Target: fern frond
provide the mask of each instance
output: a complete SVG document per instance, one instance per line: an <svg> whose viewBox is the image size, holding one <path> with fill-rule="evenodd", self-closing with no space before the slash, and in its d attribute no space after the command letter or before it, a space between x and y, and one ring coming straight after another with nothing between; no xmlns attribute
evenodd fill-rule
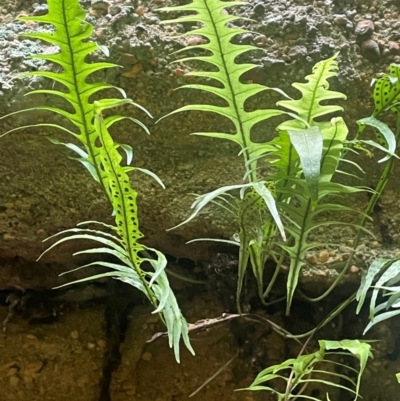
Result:
<svg viewBox="0 0 400 401"><path fill-rule="evenodd" d="M107 277L114 278L133 286L145 294L156 308L153 313L161 313L169 335L169 346L174 348L175 357L178 362L180 361L179 342L181 336L190 353L195 354L191 346L188 333L188 325L180 310L175 297L169 285L165 270L167 260L163 254L152 248L141 246L141 251L151 251L157 255L157 259L144 258L139 255L132 257L132 252L138 252L137 247L133 246L130 250L123 238L119 235L86 228L76 228L63 231L47 239L69 234L54 243L39 256L38 260L46 253L62 243L73 240L91 240L106 246L102 247L91 248L74 253L74 256L81 254L111 255L121 262L115 263L100 261L93 262L63 273L62 275L74 272L87 267L100 266L112 270L106 273L101 273L67 283L55 288L58 288ZM89 221L84 224L100 224L118 234L118 228L98 222ZM140 265L145 262L149 263L154 268L154 272L141 270Z"/></svg>
<svg viewBox="0 0 400 401"><path fill-rule="evenodd" d="M279 208L284 217L292 223L284 228L291 236L291 241L287 244L282 244L276 243L287 253L290 258L290 263L289 272L287 280L287 302L286 313L289 314L292 300L298 283L300 272L304 264L304 260L307 252L316 246L308 242L308 237L311 232L322 225L347 225L349 223L338 220L327 221L321 222L315 221L316 216L323 212L324 213L340 212L347 211L352 208L338 204L319 203L325 197L337 193L356 193L364 190L331 182L324 182L319 188L317 205L313 207L311 198L308 186L304 179L297 177L287 177L287 186L283 188L279 188L280 197Z"/></svg>
<svg viewBox="0 0 400 401"><path fill-rule="evenodd" d="M38 39L59 47L59 52L55 54L37 54L30 57L54 63L61 67L61 72L41 71L32 71L21 76L39 76L57 82L62 85L62 90L48 89L40 89L29 92L25 95L45 94L62 98L66 100L72 108L73 112L69 112L57 106L38 106L33 109L54 112L64 117L75 126L77 132L67 131L62 125L54 124L50 126L69 132L84 145L87 155L84 165L94 177L100 177L100 173L97 168L98 164L93 160L96 156L93 146L98 138L94 125L94 112L91 97L101 91L109 89L116 89L124 98L125 104L131 104L150 115L145 109L126 97L124 90L105 82L88 82L92 74L105 69L119 67L115 64L106 62L87 63L86 57L96 51L104 49L94 42L86 40L93 34L93 26L84 20L86 13L77 1L62 0L58 1L48 0L48 14L41 16L33 16L19 17L18 20L49 24L56 28L51 32L27 33L22 36L31 39ZM110 124L124 117L108 116ZM137 119L129 118L134 122L146 130L145 126ZM18 113L32 110L33 108L18 111ZM33 124L29 127L37 127L41 124ZM16 113L14 113L1 117L2 119ZM108 102L104 98L102 102ZM116 99L108 99L112 102Z"/></svg>
<svg viewBox="0 0 400 401"><path fill-rule="evenodd" d="M315 352L307 355L301 355L296 358L289 359L278 365L270 366L259 373L256 378L250 386L243 390L260 391L269 391L276 395L277 400L281 401L298 398L309 400L321 401L321 399L302 392L306 389L304 386L310 383L320 383L330 387L343 389L352 394L355 401L359 398L359 390L361 377L365 369L368 359L372 358L371 347L368 343L357 340L347 340L337 341L319 340L320 349ZM332 355L348 355L357 358L359 362L359 369L355 372L357 375L357 383L344 373L340 373L322 368L325 364L331 364L335 366L341 365L347 369L347 365L334 363L329 357ZM267 385L272 380L283 380L285 383L285 392L281 392L276 389L276 385L271 387ZM341 379L341 384L337 383L337 379ZM287 376L287 372L292 373ZM341 349L345 351L337 351ZM317 379L315 375L319 375Z"/></svg>
<svg viewBox="0 0 400 401"><path fill-rule="evenodd" d="M302 97L296 100L295 99L278 101L277 105L288 109L298 114L300 118L306 122L308 126L319 125L314 119L339 111L343 111L343 108L337 105L322 105L320 102L337 99L346 99L345 95L339 92L329 90L329 84L328 79L337 76L338 65L336 60L338 52L333 57L319 62L314 66L312 73L306 77L307 83L294 83L291 85L302 93ZM299 120L292 120L282 124L277 128L280 130L285 130L293 128L308 128L300 125Z"/></svg>
<svg viewBox="0 0 400 401"><path fill-rule="evenodd" d="M183 340L190 352L194 353L189 341L187 324L180 311L164 270L167 262L165 256L160 252L139 243L143 235L139 229L138 214L136 201L137 193L131 186L127 173L136 168L129 166L122 166L122 157L118 150L124 150L129 165L133 157L133 152L131 146L114 142L107 129L116 122L128 118L148 132L147 128L137 119L114 114L103 119L102 110L127 105L133 105L150 115L144 108L127 98L124 90L104 82L89 83L91 75L100 70L116 67L115 64L104 62L87 63L85 57L97 50L105 50L95 43L87 40L93 32L93 26L84 20L86 13L77 0L48 0L49 14L42 16L19 17L19 20L50 24L56 29L50 33L31 33L23 35L31 39L39 39L59 47L60 52L56 54L39 54L32 57L58 64L61 68L62 72L35 71L25 75L45 77L62 85L62 90L44 89L31 91L26 95L41 94L60 97L66 100L72 108L72 113L57 106L40 106L20 111L43 110L52 112L64 117L75 126L76 132L55 124L33 124L28 127L48 126L66 131L83 144L84 149L72 143L66 143L52 139L53 143L65 146L77 154L75 158L87 168L95 180L101 184L111 204L115 215L115 227L103 224L104 228L112 231L112 235L101 231L78 228L62 232L69 235L55 242L46 252L63 242L73 239L90 239L105 246L80 252L80 254L98 253L115 256L122 264L113 264L101 261L96 264L112 269L110 273L102 273L79 281L85 281L102 277L113 277L133 285L145 294L155 308L154 313L159 313L167 327L170 345L174 350L176 359L179 363L179 341ZM105 89L116 89L124 98L105 98L91 103L92 96ZM163 186L161 180L153 173L145 169L136 169L154 178ZM148 271L141 267L143 263L149 264L155 271ZM154 259L145 257L147 250L156 255Z"/></svg>
<svg viewBox="0 0 400 401"><path fill-rule="evenodd" d="M262 85L251 83L243 84L240 79L244 73L257 66L249 63L241 64L236 63L237 57L249 51L260 49L250 45L238 45L231 42L234 37L247 31L228 24L240 19L240 17L228 14L225 10L239 5L248 4L243 2L212 0L194 0L189 4L182 6L161 8L160 11L174 12L179 11L191 12L195 14L182 16L173 20L164 21L165 24L187 22L203 24L201 28L191 30L180 36L196 34L204 37L209 43L193 46L188 46L178 52L196 49L207 51L208 55L202 55L179 58L177 62L196 60L204 62L213 67L214 71L191 71L186 75L211 78L211 80L218 81L221 87L217 87L211 83L187 85L180 87L205 91L215 95L224 101L225 106L196 104L184 106L167 115L168 116L179 112L191 110L201 110L219 114L231 120L235 127L235 133L231 134L220 132L202 133L201 131L193 134L228 139L236 143L241 147L243 156L246 162L250 159L249 155L252 151L253 145L250 134L251 129L258 123L272 117L284 114L282 110L264 110L246 111L245 106L246 101L253 96L270 88ZM255 182L257 177L253 171L249 175L250 181ZM249 166L249 170L254 170L256 166Z"/></svg>

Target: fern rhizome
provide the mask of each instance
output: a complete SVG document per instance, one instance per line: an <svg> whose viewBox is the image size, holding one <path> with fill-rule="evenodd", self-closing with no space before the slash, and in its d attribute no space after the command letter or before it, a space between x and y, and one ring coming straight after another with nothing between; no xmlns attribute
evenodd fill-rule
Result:
<svg viewBox="0 0 400 401"><path fill-rule="evenodd" d="M185 75L209 79L203 82L184 85L180 88L201 90L218 96L225 105L190 104L173 111L168 116L181 112L196 110L214 113L224 116L234 124L235 130L234 134L223 132L197 132L192 134L233 141L239 146L245 169L244 184L225 186L207 194L198 196L192 206L193 212L183 224L195 218L203 207L213 201L234 214L238 227L238 233L233 240L225 241L239 246L239 265L237 295L237 307L240 312L240 296L246 269L250 265L257 280L259 297L265 303L283 264L288 264L287 293L287 314L290 308L306 253L318 244L308 242L309 233L323 225L347 224L338 220L322 222L315 219L322 213L352 210L338 203L330 203L325 199L328 195L356 193L363 189L339 184L332 181L342 156L348 131L343 119L338 117L332 119L332 114L342 110L341 106L328 104L333 100L346 98L342 93L330 90L328 80L337 75L337 54L316 64L306 83L292 84L302 95L300 99L292 99L281 90L253 83L243 83L242 75L257 66L250 63L238 63L237 58L247 52L259 49L251 45L241 45L233 43L232 39L248 31L233 25L241 17L233 15L231 9L248 3L216 0L194 0L190 4L174 7L161 8L165 12L182 12L186 15L163 23L190 23L193 28L179 36L201 35L206 43L185 47L176 53L200 50L202 54L179 58L176 62L201 61L212 68L190 71ZM274 138L261 143L252 141L251 132L255 125L276 116L287 115L290 119L277 127L278 135ZM248 110L246 103L250 98L268 90L275 90L286 98L277 104L288 111L275 109ZM268 258L276 261L276 269L268 285L263 282L264 266ZM261 176L258 172L265 165L272 167L269 176ZM228 192L240 189L240 198L235 197Z"/></svg>
<svg viewBox="0 0 400 401"><path fill-rule="evenodd" d="M105 62L85 62L87 56L98 50L108 51L89 40L94 27L85 20L85 12L77 0L48 0L48 14L41 16L20 17L19 21L30 21L53 25L54 32L39 32L24 34L25 38L38 39L58 47L60 51L54 54L39 54L31 57L48 61L61 67L62 72L36 71L24 75L29 77L36 76L47 78L60 85L63 89L43 89L31 91L27 95L42 94L59 97L66 100L73 111L67 111L60 107L45 105L18 111L8 115L24 112L42 110L52 112L62 116L75 127L75 131L56 124L47 123L30 125L13 129L50 127L60 129L73 137L76 143L61 143L53 138L52 143L64 145L77 154L75 158L85 166L95 180L99 182L112 206L115 226L93 221L82 223L77 228L66 230L56 235L68 234L52 245L45 253L62 242L79 239L96 241L100 246L79 252L81 254L100 254L113 257L119 262L109 262L102 260L80 267L95 266L102 266L112 271L105 273L101 273L76 282L86 281L108 276L120 280L133 286L143 292L155 308L154 313L159 313L167 327L170 346L174 348L175 356L179 362L179 344L181 337L188 349L194 353L189 341L187 323L182 315L174 295L170 287L165 270L166 258L161 252L143 245L140 241L143 236L139 227L136 198L138 193L130 184L128 172L138 170L152 176L162 185L158 177L150 171L129 166L132 159L132 150L130 146L115 143L108 130L115 122L128 118L146 130L145 126L135 118L118 115L102 116L103 110L125 105L134 105L149 114L146 110L126 97L125 92L119 88L104 82L92 82L91 75L99 70L118 67L114 64ZM91 97L106 89L116 89L123 95L124 99L106 98L91 102ZM122 165L121 149L126 152L127 166ZM82 225L93 224L97 229L83 228ZM156 256L150 258L149 253Z"/></svg>

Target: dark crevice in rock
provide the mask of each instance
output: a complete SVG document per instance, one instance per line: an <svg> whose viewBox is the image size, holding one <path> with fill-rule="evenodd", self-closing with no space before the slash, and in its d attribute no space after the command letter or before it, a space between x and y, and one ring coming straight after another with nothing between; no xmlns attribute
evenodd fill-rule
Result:
<svg viewBox="0 0 400 401"><path fill-rule="evenodd" d="M108 296L106 302L105 314L106 334L106 348L104 356L104 361L100 386L100 393L98 401L111 401L110 390L110 386L112 382L113 373L118 367L121 361L120 345L124 342L126 330L128 329L128 314L132 306L136 303L142 301L142 296L131 287L116 280L108 280Z"/></svg>

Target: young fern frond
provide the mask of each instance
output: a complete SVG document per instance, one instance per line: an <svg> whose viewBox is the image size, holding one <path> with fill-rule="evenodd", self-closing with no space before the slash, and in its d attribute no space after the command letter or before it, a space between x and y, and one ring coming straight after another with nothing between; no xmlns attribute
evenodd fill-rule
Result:
<svg viewBox="0 0 400 401"><path fill-rule="evenodd" d="M260 391L268 391L275 394L275 396L278 401L302 399L307 400L321 401L322 399L312 396L312 394L303 393L309 383L320 383L332 388L344 389L353 395L353 400L356 401L359 397L360 380L366 366L368 359L372 358L371 347L368 343L362 342L358 340L349 340L335 341L319 340L319 350L311 354L298 356L297 358L289 359L278 365L270 366L259 373L254 381L249 387L243 390ZM345 355L353 356L359 360L359 369L355 372L357 376L356 382L345 374L323 369L318 369L319 365L328 363L334 366L349 368L347 366L330 359L332 355L342 356ZM286 382L285 392L280 392L275 384L272 386L268 385L271 380L281 380Z"/></svg>
<svg viewBox="0 0 400 401"><path fill-rule="evenodd" d="M290 308L298 282L300 273L304 263L306 253L312 249L317 245L309 242L308 237L314 230L327 225L354 225L340 220L322 221L315 220L320 213L345 212L343 211L354 211L353 209L343 205L338 204L326 203L319 204L320 201L327 196L337 193L342 194L352 194L363 190L330 182L320 184L317 208L313 209L310 195L305 180L299 177L292 177L287 180L288 184L286 188L278 189L281 196L279 204L282 214L290 220L291 224L286 225L286 230L290 235L288 244L275 242L290 256L290 263L289 272L287 280L287 304L286 313L289 314Z"/></svg>
<svg viewBox="0 0 400 401"><path fill-rule="evenodd" d="M315 121L327 115L342 110L340 106L325 104L321 106L321 102L334 99L346 99L345 95L338 92L330 91L328 79L336 76L337 64L337 54L330 58L317 63L312 73L306 77L308 83L296 83L292 86L301 91L302 97L297 100L283 100L277 103L293 112L297 113L301 119L293 119L280 124L277 129L280 131L279 136L268 144L266 157L277 170L274 177L277 181L278 210L292 223L286 227L287 232L291 235L288 243L278 245L290 256L290 265L287 283L287 313L289 313L291 304L298 281L299 276L307 251L315 247L306 240L310 232L324 224L344 224L340 221L320 222L315 221L315 217L322 211L327 212L346 211L350 208L338 204L327 204L319 205L320 201L328 195L337 194L349 194L362 191L362 189L335 183L332 180L341 159L348 130L345 123L341 117L336 117L328 121ZM263 143L257 153L263 154ZM271 142L275 145L275 149L270 149Z"/></svg>
<svg viewBox="0 0 400 401"><path fill-rule="evenodd" d="M277 105L288 109L298 115L301 119L290 120L281 124L278 128L280 130L287 130L293 128L308 128L312 126L319 126L319 123L315 121L317 118L343 110L343 108L337 105L327 104L321 105L321 102L339 99L346 99L346 96L340 92L329 90L329 79L337 76L338 65L336 60L338 52L333 57L319 62L314 66L311 74L305 77L308 83L295 83L291 85L302 93L302 97L296 100L291 99L279 101ZM307 124L304 126L299 125L303 122Z"/></svg>
<svg viewBox="0 0 400 401"><path fill-rule="evenodd" d="M89 63L85 61L86 57L98 49L105 50L88 39L93 32L93 26L85 21L86 13L77 0L48 0L48 14L41 16L20 17L19 20L50 24L56 29L50 33L29 33L23 36L33 39L39 39L59 47L60 51L55 54L39 54L31 57L53 62L62 68L62 72L36 71L25 74L27 76L42 76L62 85L63 90L51 89L32 90L28 95L43 94L64 98L74 112L69 112L58 106L41 106L19 111L42 110L53 112L66 118L75 127L76 133L57 124L33 124L27 127L38 127L47 126L59 129L70 134L83 145L83 149L73 143L65 143L52 139L53 143L65 146L77 154L76 159L84 165L96 181L100 183L112 206L115 219L115 226L103 225L112 235L101 231L78 228L65 231L69 236L59 240L46 251L63 242L74 239L90 239L105 246L101 248L88 249L79 253L100 253L116 257L121 263L111 263L100 261L95 264L112 269L110 273L102 273L79 281L85 281L102 277L112 277L133 285L145 294L155 308L154 313L159 313L167 327L170 345L174 350L176 359L179 363L179 342L182 337L190 352L194 353L189 341L187 323L180 311L164 270L167 262L164 254L139 243L143 235L139 228L137 205L136 201L137 193L131 186L127 172L138 170L149 175L162 185L161 180L153 173L147 170L122 165L122 157L118 149L125 151L128 164L132 161L132 148L128 145L115 143L107 129L118 121L128 118L148 132L147 128L137 119L114 114L103 119L102 110L131 104L150 115L143 107L126 98L125 91L104 82L88 82L92 74L106 68L114 68L115 64L103 62ZM103 89L115 89L123 95L124 99L106 98L94 102L90 99ZM145 257L147 250L156 255L155 259ZM142 267L145 262L152 267L154 272Z"/></svg>

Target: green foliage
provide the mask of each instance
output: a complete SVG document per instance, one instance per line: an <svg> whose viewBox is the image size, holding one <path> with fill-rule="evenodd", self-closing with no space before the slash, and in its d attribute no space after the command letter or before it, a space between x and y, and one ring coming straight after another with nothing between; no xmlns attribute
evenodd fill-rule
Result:
<svg viewBox="0 0 400 401"><path fill-rule="evenodd" d="M400 298L400 286L395 284L400 284L400 260L396 260L383 258L377 258L370 266L367 273L362 279L360 287L357 293L357 299L358 303L357 312L358 314L364 303L368 291L372 288L372 294L369 309L369 314L370 322L364 331L367 332L370 328L376 324L399 314ZM385 301L377 305L378 295L381 290ZM391 308L395 309L389 310Z"/></svg>
<svg viewBox="0 0 400 401"><path fill-rule="evenodd" d="M277 128L280 132L279 138L272 141L277 146L275 150L266 155L267 159L272 157L271 165L278 169L275 178L279 202L278 207L282 214L289 223L285 228L290 235L287 244L278 244L290 258L290 264L287 285L287 313L289 313L290 307L298 281L299 275L304 264L305 254L316 246L307 241L309 234L317 228L327 225L347 225L341 220L322 221L317 219L321 213L343 212L353 210L339 203L330 203L323 198L333 195L352 194L364 190L346 185L342 185L332 181L340 162L348 132L345 122L339 117L324 122L323 118L343 109L337 105L320 104L332 99L346 99L343 94L329 90L328 79L336 76L337 68L336 55L318 63L314 66L312 74L306 77L307 83L294 83L294 87L301 91L302 97L297 100L284 100L276 103L296 113L298 117L280 124ZM259 153L263 153L262 144Z"/></svg>
<svg viewBox="0 0 400 401"><path fill-rule="evenodd" d="M282 111L273 109L263 110L246 111L246 101L253 96L270 88L256 84L245 84L240 81L241 76L246 72L254 68L255 64L237 64L234 59L246 52L257 49L256 47L249 45L237 45L230 42L234 37L247 31L243 29L226 25L242 18L224 12L232 7L248 4L244 2L212 0L194 0L190 3L182 6L162 8L158 11L191 12L195 14L185 15L173 20L164 21L165 24L190 22L194 24L201 23L203 27L193 29L179 36L202 35L209 43L185 47L176 53L197 49L206 51L208 55L200 55L180 58L175 62L184 62L193 60L200 61L212 68L212 70L202 71L191 71L185 75L210 79L212 80L201 84L184 85L180 88L196 89L208 92L218 97L224 102L225 106L198 104L188 105L180 108L167 115L190 110L201 110L219 114L229 119L235 125L235 133L231 134L220 132L197 132L192 134L225 139L235 142L241 147L243 156L247 162L254 146L250 133L252 128L257 124L274 116L283 115ZM251 163L246 167L251 182L257 181L253 167Z"/></svg>
<svg viewBox="0 0 400 401"><path fill-rule="evenodd" d="M400 132L400 66L392 63L388 73L373 81L374 86L373 97L375 107L371 117L365 118L358 121L359 131L356 139L359 149L364 143L373 146L387 154L377 162L386 162L385 166L378 183L366 209L366 214L371 213L383 192L392 174L395 160L399 158L396 154L399 148ZM361 284L357 293L357 313L359 313L370 291L372 291L369 308L369 323L365 329L365 333L375 325L399 314L400 298L400 263L399 259L376 258L368 269L367 274L362 277ZM396 129L395 133L384 123L377 118L389 113L394 113L396 120ZM373 127L379 143L368 140L359 139L367 125ZM357 246L359 236L356 237L355 246ZM396 378L400 381L400 374L396 374ZM378 300L382 302L377 304Z"/></svg>
<svg viewBox="0 0 400 401"><path fill-rule="evenodd" d="M270 109L248 110L246 103L250 98L270 88L258 84L241 82L243 74L256 66L249 63L237 64L237 58L246 52L257 49L253 46L232 44L232 39L248 31L232 25L240 17L228 14L226 10L245 3L214 0L194 0L188 5L162 8L161 11L185 12L185 15L164 23L201 23L201 28L193 28L180 36L201 35L207 43L185 47L177 52L200 50L201 54L179 58L176 62L201 61L205 70L190 71L187 75L202 78L202 82L180 87L202 90L218 97L223 105L207 104L190 104L173 111L169 116L182 111L200 110L215 113L228 118L235 127L234 133L216 132L197 132L193 134L233 141L240 147L244 160L246 184L225 186L198 197L192 206L193 211L184 224L196 217L202 208L212 201L217 203L233 215L238 225L239 264L237 296L238 311L240 311L240 295L247 267L249 263L258 282L258 292L263 302L267 297L283 261L287 256L291 259L287 284L287 314L290 308L306 252L315 246L306 240L310 232L322 225L333 224L344 224L339 221L317 222L315 217L324 212L349 211L348 207L329 203L319 204L327 195L356 193L362 189L337 184L331 181L341 159L344 144L348 131L342 118L322 121L343 108L326 102L346 98L344 94L330 90L328 80L336 76L337 66L336 55L315 65L311 74L306 77L307 83L296 83L292 85L301 92L301 97L295 101L279 89L273 88L286 98L276 104L288 110ZM287 115L291 119L277 126L278 136L262 143L254 142L251 137L251 130L257 124L278 115ZM273 258L278 264L270 284L264 292L263 272L267 258ZM261 177L258 172L265 164L276 171L267 177ZM226 192L234 189L240 189L240 198L236 199ZM276 238L279 231L282 240Z"/></svg>
<svg viewBox="0 0 400 401"><path fill-rule="evenodd" d="M331 341L319 340L319 350L311 354L305 355L301 355L294 359L289 359L278 365L271 366L259 373L254 381L246 390L257 391L269 391L275 394L278 401L294 399L308 399L318 401L321 400L306 393L307 386L313 383L317 383L346 390L354 395L354 400L358 400L359 394L360 380L368 360L368 358L372 358L371 347L369 344L355 340ZM358 371L343 363L338 362L334 356L342 356L347 354L352 355L358 359L360 367ZM357 380L356 382L345 373L340 373L335 370L338 368L344 368L357 374ZM278 385L277 380L282 381L286 384L282 387L286 390L282 392L277 390ZM274 379L273 385L267 385ZM330 370L326 367L331 366Z"/></svg>
<svg viewBox="0 0 400 401"><path fill-rule="evenodd" d="M53 54L39 54L31 57L45 60L61 66L62 72L39 71L29 72L26 76L39 76L51 79L55 83L61 84L62 89L43 89L31 91L27 95L38 94L52 95L65 99L74 112L67 111L57 106L39 106L11 114L35 110L45 110L64 116L79 132L72 131L61 125L53 124L32 124L27 127L37 127L46 126L58 128L69 133L83 145L83 149L73 143L63 143L53 138L52 143L64 145L78 155L77 159L86 167L91 174L102 186L112 206L115 219L115 226L89 221L103 227L103 231L86 228L78 228L64 231L68 236L57 241L48 250L63 242L75 239L88 239L99 243L101 247L88 249L78 253L111 255L120 262L99 261L85 266L98 265L112 270L108 273L101 273L77 282L109 276L130 284L137 288L145 294L155 308L154 313L159 313L167 326L170 346L174 347L175 357L179 362L179 342L182 337L188 349L193 353L188 336L188 326L178 306L165 272L166 259L163 254L140 243L143 236L139 228L136 199L138 193L131 186L127 172L138 170L150 175L163 185L156 175L146 170L122 165L123 159L120 153L120 148L126 153L128 165L132 158L132 150L130 146L115 143L107 130L116 122L128 118L147 130L141 122L133 118L118 115L102 116L103 110L128 104L134 105L149 114L146 110L126 97L123 90L103 82L93 82L92 74L107 68L114 68L115 64L101 62L89 63L85 61L86 57L101 48L95 43L88 40L93 31L93 26L84 21L85 13L78 0L48 0L49 11L47 15L41 16L19 17L21 21L33 21L52 25L56 29L51 33L30 33L23 36L33 39L39 39L59 47L60 52ZM93 102L92 97L102 90L115 88L124 96L124 99L106 98ZM149 250L156 255L155 259L146 256Z"/></svg>
<svg viewBox="0 0 400 401"><path fill-rule="evenodd" d="M199 196L192 206L194 210L192 214L183 224L193 219L203 207L216 198L234 189L241 189L241 199L245 198L246 191L250 191L263 201L281 234L285 239L282 222L277 211L274 198L268 187L268 182L257 177L256 173L257 163L249 157L258 145L252 141L250 133L252 128L257 124L272 117L282 115L283 111L271 109L265 110L246 111L246 101L253 96L269 88L256 84L243 84L240 79L244 73L254 68L254 64L236 64L235 59L244 53L257 48L249 45L242 46L231 43L232 38L248 31L227 25L241 18L225 13L226 9L246 3L238 2L223 2L219 0L195 0L191 3L183 6L163 8L159 11L174 11L191 12L195 14L185 15L173 20L165 21L163 23L202 23L203 27L187 31L182 37L194 34L204 36L208 43L183 48L177 52L196 49L207 52L207 55L200 55L180 58L177 62L196 60L202 62L210 67L207 71L191 71L187 75L203 78L210 78L207 82L196 84L184 85L180 88L196 89L208 92L216 96L222 100L225 106L218 106L214 104L199 104L187 105L172 112L167 116L183 111L200 110L214 113L227 117L234 125L236 131L232 134L221 132L197 132L193 134L231 140L240 146L246 171L245 176L249 183L241 185L232 185L220 188L208 194ZM238 295L240 295L243 279L250 255L254 252L260 231L258 228L255 234L246 232L246 224L240 225L244 217L239 215L235 217L240 226L240 251ZM251 261L260 260L259 266L253 266L257 279L261 278L264 262L256 252L255 257ZM237 210L236 204L227 206L232 210ZM260 289L263 281L258 280ZM232 198L227 194L228 203ZM239 296L237 302L240 311Z"/></svg>
<svg viewBox="0 0 400 401"><path fill-rule="evenodd" d="M392 63L389 73L376 80L373 93L375 107L372 116L359 121L360 128L359 137L367 125L374 128L380 145L374 146L387 154L378 162L386 162L385 167L372 197L367 207L367 213L371 212L382 194L390 178L397 156L395 152L399 149L400 129L400 86L399 82L400 66ZM400 261L396 259L376 258L369 268L367 273L362 279L357 295L358 306L357 313L361 310L369 291L372 290L369 311L370 322L364 331L367 331L376 324L399 314L400 287L395 285L400 282ZM393 112L396 116L396 131L395 133L384 123L377 118L389 112ZM385 300L377 306L378 295L381 290ZM372 141L362 141L370 145Z"/></svg>

